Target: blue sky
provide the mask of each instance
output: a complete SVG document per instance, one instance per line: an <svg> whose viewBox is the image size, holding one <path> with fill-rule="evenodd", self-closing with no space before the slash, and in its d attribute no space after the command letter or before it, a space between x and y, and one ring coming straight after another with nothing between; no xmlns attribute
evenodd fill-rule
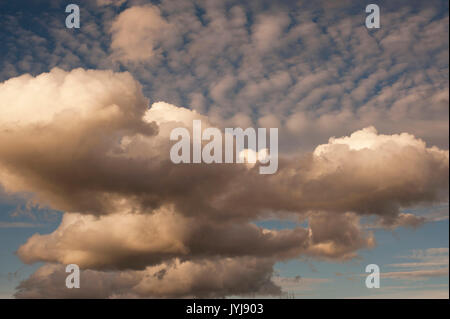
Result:
<svg viewBox="0 0 450 319"><path fill-rule="evenodd" d="M448 1L378 1L381 13L381 29L366 29L365 1L317 1L169 1L112 0L80 1L81 28L65 28L65 0L6 1L0 4L0 125L3 129L0 144L0 298L13 298L19 283L24 297L49 296L33 284L52 285L66 262L81 263L81 268L108 288L110 271L133 277L140 271L171 273L174 261L195 267L210 263L219 268L227 265L248 280L251 287L268 273L271 281L251 291L221 283L206 296L233 296L237 292L263 296L275 282L284 295L304 298L448 298L448 54ZM173 171L161 164L168 153L168 130L177 122L189 127L191 119L198 117L216 127L278 127L280 156L286 159L280 166L280 176L265 180L237 171ZM146 297L195 295L194 287L181 292L168 280L166 296L144 280L109 293L101 292L98 296ZM374 263L381 268L381 289L366 289L364 266ZM129 212L137 213L152 231L142 232ZM108 157L120 147L128 159L116 162ZM139 121L144 116L158 124L159 132ZM175 232L169 222L173 213L182 221ZM183 274L174 271L174 277L201 286L201 279L186 280ZM253 225L260 226L258 236L247 238L236 231L253 234ZM222 247L215 249L197 241L203 234L208 241ZM148 237L149 247L131 241ZM189 251L170 255L179 244ZM155 222L142 216L154 214L163 218ZM261 265L261 272L252 273L253 263ZM141 256L132 249L151 249ZM361 139L369 140L367 149L360 147ZM39 270L53 274L42 279ZM86 297L97 296L96 291L88 291ZM289 168L298 175L290 180ZM273 234L266 244L258 241ZM266 254L259 248L271 244ZM306 235L311 242L300 245ZM236 247L221 244L230 240ZM114 228L109 237L105 227ZM242 190L242 196L234 194L235 189ZM44 130L32 131L43 124ZM103 246L105 255L96 251ZM161 242L159 249L150 245Z"/></svg>

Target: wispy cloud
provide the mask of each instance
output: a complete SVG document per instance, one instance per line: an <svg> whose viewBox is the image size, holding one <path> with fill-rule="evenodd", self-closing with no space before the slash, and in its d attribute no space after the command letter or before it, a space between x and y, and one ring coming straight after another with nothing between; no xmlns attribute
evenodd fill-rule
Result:
<svg viewBox="0 0 450 319"><path fill-rule="evenodd" d="M405 280L421 280L426 279L431 277L435 277L448 276L449 274L449 268L447 267L445 268L434 269L426 270L416 270L410 271L392 272L382 273L382 278L398 279Z"/></svg>
<svg viewBox="0 0 450 319"><path fill-rule="evenodd" d="M449 276L449 248L427 248L429 249L417 250L412 250L411 254L399 257L403 259L411 259L407 262L388 264L387 266L398 268L406 268L411 270L388 272L382 273L382 277L385 278L407 280L422 280L433 277Z"/></svg>
<svg viewBox="0 0 450 319"><path fill-rule="evenodd" d="M33 223L21 222L0 222L0 228L32 228L43 227L46 225Z"/></svg>

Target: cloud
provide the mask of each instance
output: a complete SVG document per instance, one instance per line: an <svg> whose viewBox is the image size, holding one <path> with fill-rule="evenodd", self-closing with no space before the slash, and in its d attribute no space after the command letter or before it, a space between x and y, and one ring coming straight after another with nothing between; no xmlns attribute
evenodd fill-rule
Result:
<svg viewBox="0 0 450 319"><path fill-rule="evenodd" d="M18 251L18 255L27 263L41 261L77 264L84 268L105 269L125 269L129 268L140 269L178 257L184 259L212 258L216 256L233 257L239 256L276 257L294 257L305 246L308 239L308 232L303 229L272 231L260 228L252 224L216 224L182 216L167 208L162 208L150 214L112 214L98 218L94 216L66 213L61 224L56 231L48 235L34 234ZM84 234L83 238L79 238L80 233Z"/></svg>
<svg viewBox="0 0 450 319"><path fill-rule="evenodd" d="M277 49L277 42L283 34L283 29L289 25L290 21L289 16L285 13L280 13L276 16L270 15L262 15L257 17L257 21L253 26L252 38L253 42L258 50L264 51L268 49Z"/></svg>
<svg viewBox="0 0 450 319"><path fill-rule="evenodd" d="M119 6L126 2L126 0L96 0L96 4L99 6L109 6L107 5Z"/></svg>
<svg viewBox="0 0 450 319"><path fill-rule="evenodd" d="M429 248L427 249L418 249L412 250L410 254L405 256L399 256L403 259L409 259L405 262L395 263L387 265L389 267L393 267L397 269L401 268L401 271L397 271L382 272L381 275L382 281L384 277L388 281L394 280L409 281L421 281L437 277L448 277L449 273L448 263L449 264L449 248Z"/></svg>
<svg viewBox="0 0 450 319"><path fill-rule="evenodd" d="M111 29L112 39L111 43L112 55L112 59L124 62L137 62L147 60L157 54L158 48L162 43L167 42L170 38L173 31L171 25L161 15L160 9L156 6L146 5L148 6L137 6L126 9L118 15L112 24Z"/></svg>
<svg viewBox="0 0 450 319"><path fill-rule="evenodd" d="M448 266L449 262L449 248L430 248L423 250L413 250L411 254L407 256L403 256L400 258L407 258L411 261L400 263L391 264L388 266L403 268L414 268L421 267L424 269L431 267L437 267Z"/></svg>
<svg viewBox="0 0 450 319"><path fill-rule="evenodd" d="M448 220L449 218L449 208L447 204L447 207L443 207L445 208L440 207L437 209L432 211L427 214L427 220L432 221L437 221Z"/></svg>
<svg viewBox="0 0 450 319"><path fill-rule="evenodd" d="M80 289L66 289L65 284L66 275L64 265L46 264L19 285L15 298L154 298L175 298L188 297L207 298L222 297L226 295L235 295L266 294L278 295L281 291L271 280L274 265L271 261L248 258L228 258L224 259L214 259L196 262L181 262L177 260L169 263L147 268L141 271L103 272L92 270L82 270L80 277Z"/></svg>
<svg viewBox="0 0 450 319"><path fill-rule="evenodd" d="M44 225L40 224L36 224L24 222L0 222L0 228L28 228L41 227Z"/></svg>
<svg viewBox="0 0 450 319"><path fill-rule="evenodd" d="M428 202L444 201L448 196L448 151L427 147L424 142L407 133L388 135L378 134L373 127L360 130L347 137L329 139L329 143L318 146L313 153L293 159L281 157L277 174L265 177L257 175L257 164L250 170L244 165L173 165L169 159L169 137L171 129L180 126L191 128L193 118L205 121L203 127L211 126L209 119L193 111L163 103L157 103L149 109L138 84L129 74L77 69L70 72L55 69L34 78L27 75L11 79L0 85L0 101L9 101L14 96L22 96L1 109L3 133L0 137L0 162L3 187L8 191L36 193L34 201L55 209L78 213L105 214L128 211L147 212L166 204L174 204L177 211L186 216L200 215L208 219L251 220L266 212L296 211L304 220L311 211L321 211L379 216L385 225L406 221L415 222L414 216L400 215L400 208ZM37 110L39 115L29 112L30 108Z"/></svg>
<svg viewBox="0 0 450 319"><path fill-rule="evenodd" d="M257 1L236 2L212 1L164 0L155 5L143 5L148 1L130 1L119 8L110 5L98 7L98 3L121 3L121 1L104 0L99 2L83 1L83 32L75 33L60 27L60 18L28 19L34 25L26 29L15 15L5 15L1 20L8 49L2 64L0 76L3 80L22 73L40 74L56 66L69 70L78 67L107 68L117 70L125 66L143 85L145 95L171 104L200 109L206 115L231 121L237 112L244 115L255 124L270 115L280 124L280 136L284 136L280 150L291 153L309 151L331 136L342 136L371 125L386 133L408 132L432 145L448 149L448 70L448 7L441 1L429 1L425 3L401 1L395 5L385 2L378 4L385 9L382 28L376 32L369 32L361 22L361 9L357 2L331 6L327 1L308 3L304 1L262 4ZM42 29L48 32L47 38L36 31Z"/></svg>
<svg viewBox="0 0 450 319"><path fill-rule="evenodd" d="M330 139L328 143L317 146L314 151L300 156L280 156L278 173L268 176L258 174L258 165L249 168L245 164L175 165L169 159L171 129L181 126L191 130L193 118L202 120L202 127L214 126L220 118L209 117L188 109L161 102L150 104L141 91L141 85L128 73L78 69L67 71L55 69L35 77L26 74L0 83L0 181L7 192L29 192L34 203L66 212L60 226L52 234L32 236L18 251L19 258L28 263L43 262L62 264L77 263L106 289L102 291L86 289L84 296L113 297L119 295L162 297L169 296L224 296L232 294L263 293L272 294L280 290L270 279L275 262L305 255L319 259L346 260L356 257L358 250L375 247L375 237L360 225L360 216L374 216L385 227L416 223L419 219L401 212L404 207L448 200L448 151L431 146L410 134L379 134L373 126L359 130L349 136ZM55 266L46 266L20 285L17 297L66 295L59 286L50 287L63 273ZM289 213L308 226L276 231L257 227L252 222L269 217L285 218ZM224 275L213 280L208 275L226 268ZM162 279L151 278L158 271ZM180 279L184 285L172 284ZM143 275L150 270L151 277Z"/></svg>
<svg viewBox="0 0 450 319"><path fill-rule="evenodd" d="M0 137L1 170L0 175L3 186L7 192L21 192L31 190L37 195L36 199L40 204L62 210L96 210L104 199L92 195L98 191L105 196L104 189L108 180L113 183L110 173L115 172L116 178L120 179L121 169L127 166L127 159L112 156L115 141L126 135L154 135L157 131L156 125L142 121L142 117L147 109L148 102L142 95L140 85L127 73L114 73L110 71L88 71L77 69L68 72L55 68L50 72L34 77L26 75L11 79L0 84L1 108L0 107L2 133Z"/></svg>
<svg viewBox="0 0 450 319"><path fill-rule="evenodd" d="M430 277L435 277L448 276L449 274L449 269L448 267L446 268L433 269L425 270L401 271L395 272L390 272L384 273L382 274L383 278L395 279L404 280L422 280L426 279Z"/></svg>
<svg viewBox="0 0 450 319"><path fill-rule="evenodd" d="M65 214L61 224L53 233L46 235L35 234L16 251L18 255L26 264L40 261L67 264L74 263L83 268L105 270L143 269L149 265L156 265L177 258L181 260L200 260L218 258L235 258L249 256L257 258L271 258L275 260L285 260L304 254L318 258L339 259L349 259L356 256L355 250L374 247L374 239L372 234L364 235L358 223L358 219L354 215L334 216L334 221L327 215L315 216L310 219L310 227L276 231L262 228L250 223L238 222L220 223L184 217L171 209L163 207L149 214L124 213L112 214L99 217L70 213Z"/></svg>
<svg viewBox="0 0 450 319"><path fill-rule="evenodd" d="M374 235L360 224L362 216L374 216L376 226L391 229L403 226L417 227L430 218L448 218L448 214L415 216L403 209L448 200L448 5L436 1L383 3L382 29L370 33L362 24L360 4L302 1L277 3L176 0L147 5L141 1L101 0L83 2L82 33L61 28L61 17L25 11L19 16L2 10L0 31L7 48L0 64L0 108L0 182L9 194L32 193L32 204L66 212L62 223L53 233L31 237L17 252L25 262L80 263L92 277L92 289L86 296L139 295L133 288L149 267L182 268L196 271L195 281L178 290L160 291L150 282L142 296L221 296L238 291L273 291L265 288L274 262L304 255L319 259L346 260L375 245ZM170 130L181 125L191 129L192 119L201 119L204 126L245 126L279 127L280 165L277 175L263 177L257 174L258 166L223 165L175 166L168 160ZM20 296L72 296L43 274L63 273L60 266L47 265L21 288ZM203 278L231 258L235 269L252 265L255 274L242 284L204 286ZM275 231L257 227L252 222L268 217L281 218L292 216L307 225L290 230ZM417 259L397 266L417 267L437 261ZM117 268L125 275L140 277L123 284ZM104 291L95 290L94 281L105 283ZM116 71L84 70L89 67ZM114 229L113 235L104 229Z"/></svg>
<svg viewBox="0 0 450 319"><path fill-rule="evenodd" d="M316 289L320 284L328 283L333 280L326 278L305 278L300 276L292 277L287 277L275 276L273 279L274 282L281 287L283 292L288 294L294 294L298 293L302 294L305 291L310 291Z"/></svg>

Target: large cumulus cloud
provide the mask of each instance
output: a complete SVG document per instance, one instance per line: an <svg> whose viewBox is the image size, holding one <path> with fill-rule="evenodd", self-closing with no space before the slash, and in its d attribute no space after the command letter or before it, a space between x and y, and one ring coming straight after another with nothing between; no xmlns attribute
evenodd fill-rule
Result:
<svg viewBox="0 0 450 319"><path fill-rule="evenodd" d="M70 213L66 213L60 226L55 232L47 235L34 234L18 251L19 257L25 262L30 263L40 261L57 262L65 264L74 263L84 268L108 270L123 269L142 269L149 265L154 265L171 260L176 257L182 260L199 260L219 257L236 258L251 256L258 258L270 258L274 260L285 260L302 254L325 258L344 259L355 257L356 249L373 247L374 239L372 234L363 234L357 217L351 213L333 216L325 213L316 214L309 219L310 227L306 228L300 227L275 231L262 228L250 223L216 223L206 220L184 217L166 208L161 208L149 214L118 213L99 217Z"/></svg>
<svg viewBox="0 0 450 319"><path fill-rule="evenodd" d="M423 220L402 212L402 208L448 199L448 151L429 146L409 133L387 135L378 133L374 127L363 128L346 137L333 138L310 153L299 156L281 156L277 174L260 176L257 166L238 164L199 164L174 165L169 158L171 128L183 126L190 129L193 119L201 119L204 126L223 126L221 122L193 111L161 102L151 104L143 95L139 84L130 74L78 69L67 71L54 69L38 76L23 75L0 84L0 182L7 192L25 192L33 194L32 202L66 212L61 224L52 234L32 236L18 251L19 258L28 263L42 261L50 263L21 284L18 296L76 296L56 284L62 275L60 264L76 263L82 267L85 274L102 283L99 287L84 288L87 296L112 297L120 295L160 297L173 296L222 296L235 294L280 292L271 279L274 262L304 255L335 260L354 258L358 250L373 247L376 239L360 225L362 216L373 216L385 227L420 224ZM307 225L278 231L261 228L252 223L256 220L274 216L278 218L291 217ZM205 280L213 272L222 272L222 277Z"/></svg>
<svg viewBox="0 0 450 319"><path fill-rule="evenodd" d="M127 73L114 74L110 71L87 71L79 69L68 72L55 68L50 72L34 77L24 75L1 83L0 122L2 133L0 137L1 177L3 186L9 191L20 191L35 190L39 203L63 210L79 209L84 210L97 209L107 202L101 196L109 196L103 191L108 187L106 183L112 185L125 178L134 178L132 171L124 172L127 166L132 170L126 159L114 155L118 140L127 135L154 135L158 131L155 124L141 121L149 103L141 93L140 85Z"/></svg>

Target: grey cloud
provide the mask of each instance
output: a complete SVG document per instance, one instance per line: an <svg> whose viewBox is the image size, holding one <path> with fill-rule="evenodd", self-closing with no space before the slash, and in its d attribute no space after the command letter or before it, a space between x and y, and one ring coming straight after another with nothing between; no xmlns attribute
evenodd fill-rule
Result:
<svg viewBox="0 0 450 319"><path fill-rule="evenodd" d="M282 291L271 280L273 269L273 264L270 260L246 258L228 259L219 259L201 260L197 262L181 262L176 260L140 271L110 272L101 272L93 270L81 270L79 289L67 289L65 282L66 275L64 265L47 264L38 269L35 273L21 283L15 296L17 298L143 298L180 298L191 297L204 298L223 297L229 295L250 295L254 294L269 295L278 295Z"/></svg>

